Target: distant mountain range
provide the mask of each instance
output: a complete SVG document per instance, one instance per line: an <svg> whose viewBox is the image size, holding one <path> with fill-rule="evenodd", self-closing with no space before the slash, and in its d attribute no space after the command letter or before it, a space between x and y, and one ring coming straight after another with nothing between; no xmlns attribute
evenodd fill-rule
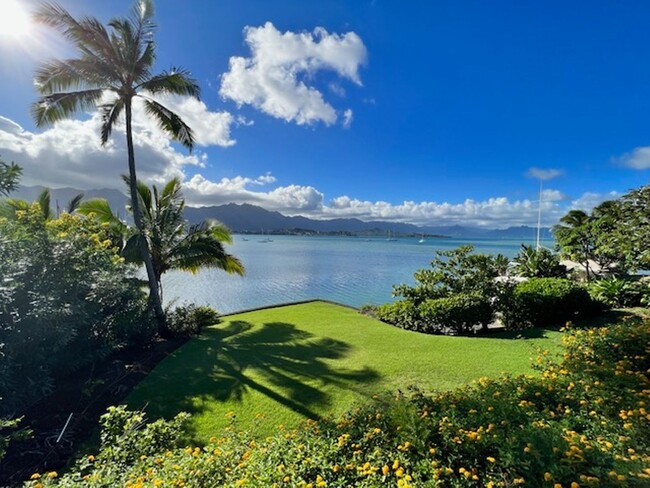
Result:
<svg viewBox="0 0 650 488"><path fill-rule="evenodd" d="M308 234L341 234L367 236L386 235L390 232L395 235L412 235L443 236L457 238L519 239L533 242L536 235L536 228L528 226L520 226L503 229L491 229L469 226L418 226L411 224L382 221L364 221L354 218L343 218L324 220L318 220L300 216L286 216L276 211L270 211L256 205L231 203L226 205L203 207L186 207L185 215L190 223L198 223L206 219L215 219L221 221L235 233ZM106 198L113 209L123 218L127 217L126 206L128 198L117 190L106 189L82 191L71 188L59 188L51 191L53 207L66 208L68 202L79 193L84 193L84 198ZM11 197L34 200L44 188L39 186L25 186L12 193ZM542 238L549 238L551 234L549 228L542 228Z"/></svg>

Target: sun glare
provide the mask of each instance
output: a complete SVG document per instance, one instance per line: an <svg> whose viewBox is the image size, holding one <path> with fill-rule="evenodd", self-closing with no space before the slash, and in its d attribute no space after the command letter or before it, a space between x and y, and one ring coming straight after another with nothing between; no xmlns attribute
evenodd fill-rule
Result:
<svg viewBox="0 0 650 488"><path fill-rule="evenodd" d="M24 36L28 33L30 25L30 17L19 0L0 0L0 37L9 37L16 38Z"/></svg>

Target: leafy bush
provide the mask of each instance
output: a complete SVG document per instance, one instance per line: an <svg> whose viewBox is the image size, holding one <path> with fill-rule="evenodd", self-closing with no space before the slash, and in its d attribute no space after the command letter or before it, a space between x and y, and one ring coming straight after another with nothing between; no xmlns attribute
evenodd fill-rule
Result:
<svg viewBox="0 0 650 488"><path fill-rule="evenodd" d="M405 329L410 330L425 332L425 326L422 322L419 313L419 308L412 301L406 300L401 300L393 303L386 304L376 307L375 312L376 317L383 321Z"/></svg>
<svg viewBox="0 0 650 488"><path fill-rule="evenodd" d="M560 264L560 260L558 255L545 248L536 249L531 246L523 245L513 261L514 265L513 270L516 275L529 278L540 277L545 277L566 278L568 273L567 269L564 265Z"/></svg>
<svg viewBox="0 0 650 488"><path fill-rule="evenodd" d="M419 306L419 314L426 332L437 332L450 330L456 333L464 333L471 332L476 325L485 328L491 322L493 314L491 305L489 300L479 295L457 294L449 297L427 300Z"/></svg>
<svg viewBox="0 0 650 488"><path fill-rule="evenodd" d="M553 278L533 278L524 282L518 283L507 296L503 297L500 303L504 324L510 328L518 328L562 323L568 320L586 317L595 312L597 308L585 288L567 279Z"/></svg>
<svg viewBox="0 0 650 488"><path fill-rule="evenodd" d="M170 335L178 337L198 335L204 327L210 326L218 323L220 319L217 311L207 306L196 306L195 303L178 307L167 313L167 325Z"/></svg>
<svg viewBox="0 0 650 488"><path fill-rule="evenodd" d="M602 486L646 487L650 481L650 424L648 420L650 349L650 322L622 324L608 328L574 331L565 336L566 353L558 364L543 351L538 359L540 375L496 379L480 378L475 385L430 396L416 390L381 398L349 412L339 420L308 421L298 430L284 430L262 441L233 427L211 438L207 446L176 448L178 436L172 435L167 445L162 445L160 435L148 445L125 442L123 437L113 434L97 456L82 460L77 467L60 479L54 473L44 474L27 486L204 486L378 487L383 486L419 487ZM122 425L130 439L137 438L138 423L117 422L115 427ZM170 424L174 431L180 422ZM225 414L235 420L233 412Z"/></svg>
<svg viewBox="0 0 650 488"><path fill-rule="evenodd" d="M51 391L56 378L104 357L115 349L139 340L149 340L153 331L147 312L145 296L132 268L125 265L104 235L102 227L98 224L66 214L55 220L46 220L37 203L25 211L18 211L14 220L0 220L0 277L0 353L3 357L0 363L0 414L11 414Z"/></svg>

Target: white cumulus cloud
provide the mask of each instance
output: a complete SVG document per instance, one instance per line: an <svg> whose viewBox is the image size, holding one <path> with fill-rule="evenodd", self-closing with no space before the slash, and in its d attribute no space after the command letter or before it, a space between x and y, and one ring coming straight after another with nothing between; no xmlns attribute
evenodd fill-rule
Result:
<svg viewBox="0 0 650 488"><path fill-rule="evenodd" d="M536 167L532 167L527 171L526 175L532 178L536 178L544 181L553 179L563 174L563 171L558 169L541 169Z"/></svg>
<svg viewBox="0 0 650 488"><path fill-rule="evenodd" d="M117 124L109 141L102 147L100 140L101 116L96 111L84 120L64 120L41 132L32 132L24 129L13 121L0 115L0 155L6 160L14 161L24 167L22 183L27 185L38 184L54 187L72 187L83 189L106 187L122 189L123 183L119 176L128 172L126 154L126 143L123 124ZM134 107L133 137L135 148L138 177L147 182L160 182L176 176L183 177L185 165L205 166L205 155L200 153L189 154L184 150L179 150L148 115L140 104L136 103ZM230 146L235 143L230 134L230 127L235 122L229 112L212 112L201 102L190 98L175 98L158 99L183 118L193 130L198 146Z"/></svg>
<svg viewBox="0 0 650 488"><path fill-rule="evenodd" d="M612 159L616 162L624 166L634 169L641 170L650 169L650 147L647 146L643 147L637 147L630 153L626 153L619 157Z"/></svg>
<svg viewBox="0 0 650 488"><path fill-rule="evenodd" d="M199 206L218 205L229 203L248 203L261 206L269 210L279 211L291 215L304 213L309 214L315 211L320 211L323 201L323 194L311 186L303 186L295 185L281 186L268 191L256 191L251 188L267 185L276 182L275 178L269 174L255 178L251 178L239 176L232 178L223 178L217 182L211 181L200 174L196 174L184 184L184 193L189 205Z"/></svg>
<svg viewBox="0 0 650 488"><path fill-rule="evenodd" d="M251 52L251 57L234 56L230 58L229 71L222 75L220 93L225 98L230 99L241 105L248 104L274 117L301 125L322 122L329 126L337 121L337 111L324 98L322 93L311 84L318 70L328 70L360 86L359 68L366 61L367 51L360 37L354 31L343 34L329 33L320 27L311 32L281 32L268 22L260 27L246 27L244 31L245 41Z"/></svg>

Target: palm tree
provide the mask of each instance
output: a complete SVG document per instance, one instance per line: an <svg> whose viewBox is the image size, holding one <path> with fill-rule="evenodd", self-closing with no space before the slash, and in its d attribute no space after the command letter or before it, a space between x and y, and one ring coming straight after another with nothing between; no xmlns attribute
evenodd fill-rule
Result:
<svg viewBox="0 0 650 488"><path fill-rule="evenodd" d="M161 94L168 94L199 97L200 89L186 70L175 69L155 75L151 72L155 59L155 46L152 35L155 29L153 18L154 11L151 0L137 0L129 17L114 18L105 26L94 17L74 18L62 7L54 3L43 3L35 15L37 20L58 30L77 48L78 57L64 60L52 60L42 65L36 72L35 83L42 97L33 105L32 112L36 125L40 127L69 117L77 111L98 107L102 114L101 143L107 142L115 125L123 113L125 118L130 188L134 221L139 232L143 233L143 224L137 194L137 180L132 132L132 109L134 98L142 99L147 114L156 120L164 131L191 151L194 143L192 131L178 115L151 97ZM147 271L151 302L160 325L164 326L165 319L155 274L146 239L141 239L141 256Z"/></svg>
<svg viewBox="0 0 650 488"><path fill-rule="evenodd" d="M77 212L83 215L92 216L104 223L111 225L113 229L120 229L124 236L122 243L122 255L129 261L138 263L142 261L142 255L139 251L143 237L147 240L147 246L151 253L153 267L161 301L163 292L161 277L165 272L176 269L195 273L201 268L210 267L224 270L229 273L244 275L244 267L238 259L226 252L223 245L232 242L230 231L222 224L215 221L209 221L196 225L188 225L183 216L185 202L181 192L181 181L176 178L169 181L160 191L155 185L150 189L141 182L136 182L137 198L142 214L143 232L132 232L112 211L106 200L97 199L89 200L81 204ZM130 185L127 176L125 180Z"/></svg>

